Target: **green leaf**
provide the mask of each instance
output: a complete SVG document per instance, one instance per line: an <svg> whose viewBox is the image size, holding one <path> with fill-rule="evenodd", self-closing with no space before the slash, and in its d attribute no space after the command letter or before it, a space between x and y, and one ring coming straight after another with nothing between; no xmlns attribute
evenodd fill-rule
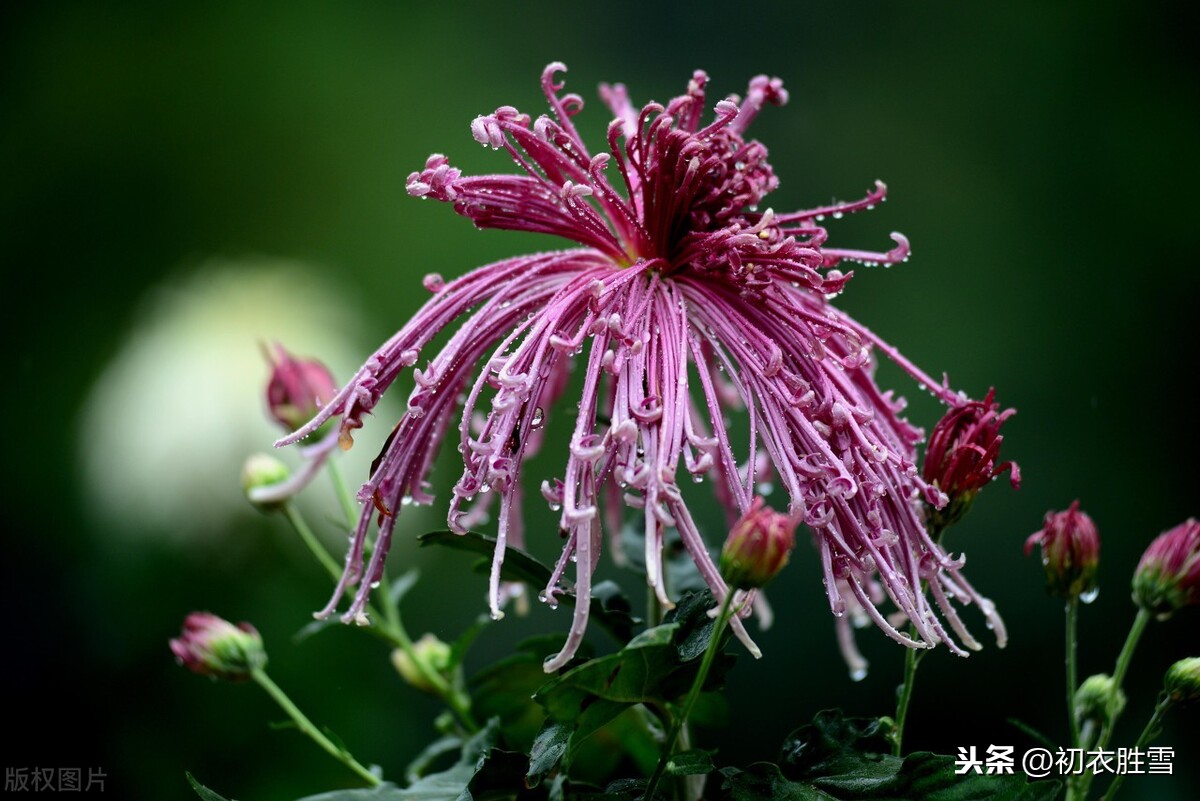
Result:
<svg viewBox="0 0 1200 801"><path fill-rule="evenodd" d="M575 729L574 725L567 723L558 723L551 721L540 732L532 745L526 783L532 787L538 785L546 775L554 769L566 753L569 744Z"/></svg>
<svg viewBox="0 0 1200 801"><path fill-rule="evenodd" d="M572 732L565 749L558 754L569 766L581 743L634 704L663 705L677 699L689 690L698 670L700 660L695 658L707 645L712 629L706 610L714 604L711 593L687 594L668 616L668 622L646 630L635 637L619 652L590 660L566 670L537 690L534 698L547 712L547 721L539 738L550 738L558 745L564 725L572 726ZM718 686L734 660L731 655L721 654L715 659L705 685L709 690ZM697 642L703 646L696 652Z"/></svg>
<svg viewBox="0 0 1200 801"><path fill-rule="evenodd" d="M427 773L432 765L441 757L456 750L460 750L463 744L462 738L455 736L444 736L427 745L405 768L405 780L410 784L414 783Z"/></svg>
<svg viewBox="0 0 1200 801"><path fill-rule="evenodd" d="M590 613L595 622L621 643L628 641L634 628L640 621L631 614L632 606L614 582L606 581L598 584L593 589L590 604ZM551 579L552 569L524 551L507 545L500 575L506 580L526 583L536 591L542 591ZM490 572L490 561L496 546L496 538L475 532L459 535L447 530L438 530L418 536L421 546L438 545L486 556L488 561L479 563L480 572ZM574 592L567 591L561 594L566 601L575 598Z"/></svg>
<svg viewBox="0 0 1200 801"><path fill-rule="evenodd" d="M504 798L515 798L520 781L512 782L524 771L525 757L498 749L499 723L492 719L486 727L463 744L459 760L447 770L423 776L403 789L387 783L371 788L337 791L306 797L300 801L461 801L487 801Z"/></svg>
<svg viewBox="0 0 1200 801"><path fill-rule="evenodd" d="M472 623L452 644L447 669L452 670L462 663L468 650L478 636L492 621L489 614L480 614Z"/></svg>
<svg viewBox="0 0 1200 801"><path fill-rule="evenodd" d="M517 652L485 668L470 678L468 684L471 690L473 712L481 719L498 718L505 740L512 746L528 751L545 721L545 712L532 696L549 680L542 667L545 657L560 650L565 640L562 634L540 636L524 641L517 646Z"/></svg>
<svg viewBox="0 0 1200 801"><path fill-rule="evenodd" d="M416 584L419 578L419 572L417 568L412 568L393 581L389 589L389 597L392 604L398 606L404 597Z"/></svg>
<svg viewBox="0 0 1200 801"><path fill-rule="evenodd" d="M340 620L336 615L332 617L320 620L315 620L309 623L292 635L292 643L298 645L316 634L334 625L340 625Z"/></svg>
<svg viewBox="0 0 1200 801"><path fill-rule="evenodd" d="M185 775L192 788L203 801L230 801L222 796L199 783L190 772L185 772Z"/></svg>
<svg viewBox="0 0 1200 801"><path fill-rule="evenodd" d="M855 801L860 798L875 801L971 801L982 798L997 801L1051 801L1061 788L1057 781L1030 783L1024 774L956 774L954 758L920 751L903 758L890 755L887 737L891 726L880 720L845 718L840 711L824 711L787 738L782 749L780 764L756 763L743 770L730 768L720 770L721 782L714 797L730 801L752 801L756 799L819 799L823 801Z"/></svg>
<svg viewBox="0 0 1200 801"><path fill-rule="evenodd" d="M712 757L714 752L701 749L696 749L678 753L671 756L666 766L666 774L678 776L701 775L711 772L714 768Z"/></svg>

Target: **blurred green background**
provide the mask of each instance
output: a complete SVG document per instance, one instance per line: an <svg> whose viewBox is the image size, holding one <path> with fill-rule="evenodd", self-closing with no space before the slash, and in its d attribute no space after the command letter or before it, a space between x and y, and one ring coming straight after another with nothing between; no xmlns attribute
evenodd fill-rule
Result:
<svg viewBox="0 0 1200 801"><path fill-rule="evenodd" d="M404 178L436 150L469 172L508 171L511 165L470 139L469 120L504 103L540 113L539 71L550 60L567 61L569 88L585 96L584 131L599 134L609 118L593 94L599 81L625 81L637 103L677 95L697 66L710 72L714 96L743 91L748 77L765 71L785 78L792 104L765 112L755 127L783 184L771 204L784 210L857 196L879 177L893 190L887 206L837 224L834 242L883 248L892 229L911 237L915 257L894 270L860 270L840 303L927 369L978 396L995 384L1002 402L1019 408L1004 445L1025 473L1020 493L997 483L948 542L969 554L967 575L1006 615L1012 644L961 661L941 650L923 663L907 745L951 753L959 745L1032 744L1005 720L1013 715L1059 739L1063 733L1060 604L1043 593L1041 567L1021 549L1045 511L1080 499L1104 537L1100 597L1082 617L1081 675L1109 670L1133 614L1127 580L1140 552L1156 533L1196 513L1198 429L1184 418L1194 409L1196 261L1200 65L1178 3L807 3L802 5L656 4L253 4L29 4L5 9L0 47L0 191L9 458L4 461L5 720L16 738L4 766L104 768L114 798L187 798L184 769L238 799L286 799L347 784L352 777L294 734L266 728L280 714L252 687L213 685L174 666L166 647L186 612L197 608L256 623L268 642L274 676L316 720L336 730L360 759L379 763L394 777L430 736L436 705L398 681L377 642L340 628L297 646L289 639L325 601L328 585L282 524L245 506L236 473L245 454L267 448L275 433L261 420L262 340L280 339L303 354L322 354L342 377L416 310L424 272L454 275L480 263L560 243L472 228L444 206L407 199ZM827 705L862 714L890 713L904 655L873 629L858 638L873 667L864 683L851 683L838 656L813 551L802 547L772 593L778 624L758 638L767 658L735 670L729 727L707 735L729 763L767 757L787 732ZM395 564L420 564L426 578L406 607L410 629L451 636L483 609L484 582L460 555L417 553L408 541L395 549ZM1132 744L1171 661L1200 652L1196 609L1151 628L1133 664L1119 744ZM1191 798L1199 781L1195 709L1173 715L1160 742L1176 747L1175 776L1131 778L1129 797ZM527 620L508 619L483 634L472 666L507 653L518 638L569 622L539 609ZM349 469L355 481L390 428L395 405L360 434ZM929 426L938 414L931 401L886 367L882 376L911 398L913 419ZM339 539L319 492L309 510L333 545ZM410 516L413 534L438 525L436 513Z"/></svg>

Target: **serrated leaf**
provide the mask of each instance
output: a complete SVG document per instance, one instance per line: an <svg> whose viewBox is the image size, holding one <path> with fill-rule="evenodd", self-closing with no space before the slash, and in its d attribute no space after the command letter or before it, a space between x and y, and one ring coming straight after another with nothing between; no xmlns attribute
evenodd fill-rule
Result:
<svg viewBox="0 0 1200 801"><path fill-rule="evenodd" d="M574 724L549 721L535 739L531 748L529 765L526 778L526 784L531 787L537 786L558 764L566 753L572 735L575 729Z"/></svg>
<svg viewBox="0 0 1200 801"><path fill-rule="evenodd" d="M1056 796L1061 785L1054 781L1030 783L1024 774L956 774L954 758L920 751L903 758L890 755L887 736L891 727L876 719L845 718L839 711L825 711L818 714L812 723L797 730L785 740L780 764L756 763L743 770L728 768L720 770L721 782L715 797L732 801L754 801L758 799L819 799L823 801L856 801L861 798L876 801L970 801L978 798L999 801L1049 801Z"/></svg>
<svg viewBox="0 0 1200 801"><path fill-rule="evenodd" d="M542 737L564 723L573 727L570 740L562 755L569 765L582 742L631 706L637 704L663 705L677 699L689 690L699 668L699 660L681 660L681 653L692 653L695 634L709 623L705 610L713 605L711 594L686 594L664 624L646 630L635 637L619 652L590 660L566 670L537 690L534 698L546 710L547 720ZM705 685L709 689L718 686L735 658L722 653L714 661ZM680 643L690 643L681 652ZM702 640L707 647L708 636Z"/></svg>
<svg viewBox="0 0 1200 801"><path fill-rule="evenodd" d="M634 627L641 621L631 614L632 606L614 582L608 581L597 584L593 589L590 604L590 614L597 624L622 643L629 641ZM550 568L526 552L510 545L506 547L505 557L501 567L501 577L506 580L526 583L537 592L543 590L553 574ZM497 543L494 537L471 531L461 535L447 530L438 530L418 536L420 546L439 545L485 556L489 561L479 563L480 571L486 573L490 571L490 561ZM561 594L564 600L574 599L575 595L571 590Z"/></svg>
<svg viewBox="0 0 1200 801"><path fill-rule="evenodd" d="M469 680L473 702L473 711L482 719L498 718L506 741L513 746L527 751L544 723L545 711L533 699L535 692L548 681L542 666L545 657L560 650L565 640L562 634L540 636L524 641L517 646L517 652L483 669Z"/></svg>
<svg viewBox="0 0 1200 801"><path fill-rule="evenodd" d="M230 801L219 794L211 790L198 782L190 772L185 772L185 775L192 788L203 801Z"/></svg>

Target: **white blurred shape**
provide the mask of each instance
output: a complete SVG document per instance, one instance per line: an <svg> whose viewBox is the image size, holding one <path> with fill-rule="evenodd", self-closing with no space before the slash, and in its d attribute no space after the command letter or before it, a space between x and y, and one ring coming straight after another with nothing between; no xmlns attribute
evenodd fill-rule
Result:
<svg viewBox="0 0 1200 801"><path fill-rule="evenodd" d="M296 355L322 359L341 381L360 364L365 351L354 343L359 321L345 299L302 264L280 259L207 262L181 280L167 281L147 294L124 344L96 382L83 411L78 442L89 498L100 517L122 534L179 540L223 537L234 518L256 514L243 496L238 476L244 459L254 451L268 451L282 432L266 415L264 395L269 369L260 344L278 341ZM344 470L353 490L371 457L369 443L352 451ZM294 467L298 458L294 448L274 453ZM329 492L321 485L318 498Z"/></svg>

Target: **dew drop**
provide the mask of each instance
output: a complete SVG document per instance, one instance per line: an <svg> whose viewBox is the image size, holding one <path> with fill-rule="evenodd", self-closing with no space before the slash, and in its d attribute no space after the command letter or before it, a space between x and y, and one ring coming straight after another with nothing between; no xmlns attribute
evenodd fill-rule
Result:
<svg viewBox="0 0 1200 801"><path fill-rule="evenodd" d="M1079 599L1082 603L1089 604L1093 602L1097 599L1099 592L1098 586L1080 594Z"/></svg>
<svg viewBox="0 0 1200 801"><path fill-rule="evenodd" d="M868 673L867 668L857 668L850 671L849 674L850 679L855 682L861 682L867 677Z"/></svg>

